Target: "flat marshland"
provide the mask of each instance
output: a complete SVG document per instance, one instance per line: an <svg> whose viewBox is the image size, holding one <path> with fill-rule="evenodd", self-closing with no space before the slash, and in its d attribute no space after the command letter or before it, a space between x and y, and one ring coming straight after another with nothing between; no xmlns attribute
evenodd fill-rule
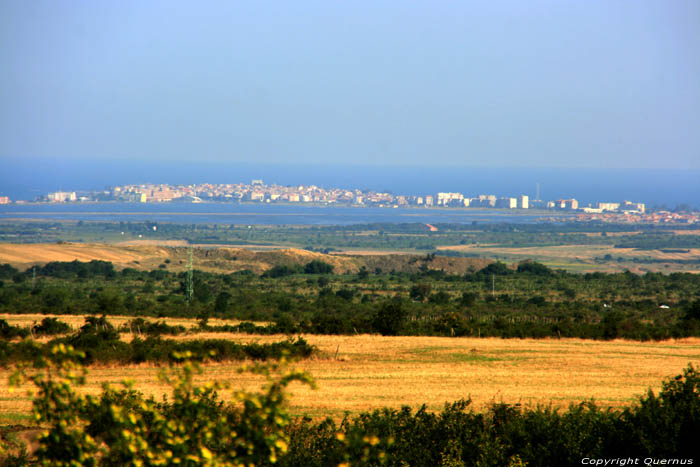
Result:
<svg viewBox="0 0 700 467"><path fill-rule="evenodd" d="M596 341L577 339L522 339L423 337L385 337L373 335L338 336L303 335L319 351L315 357L295 363L294 367L309 372L317 382L316 390L295 383L290 389L290 410L296 415L341 417L345 411L355 413L375 408L409 406L416 408L424 404L431 410L439 410L444 403L471 397L475 410L481 410L494 401L528 406L540 404L565 407L572 403L591 400L602 406L619 408L633 403L650 388L658 392L663 380L681 373L688 364L700 365L700 338L656 342L614 341ZM132 380L136 389L160 398L169 388L158 380L159 367L152 364L123 366L90 366L86 392L98 394L103 383L117 384L126 379ZM31 404L25 387L10 394L7 381L10 370L3 370L0 375L0 421L7 423L29 418ZM232 389L260 387L261 378L236 372L241 362L204 364L204 373L196 378L201 381L215 380L230 382ZM234 339L243 342L270 342L285 339L282 335L262 336L242 334L200 333L177 336L178 339L207 338Z"/></svg>

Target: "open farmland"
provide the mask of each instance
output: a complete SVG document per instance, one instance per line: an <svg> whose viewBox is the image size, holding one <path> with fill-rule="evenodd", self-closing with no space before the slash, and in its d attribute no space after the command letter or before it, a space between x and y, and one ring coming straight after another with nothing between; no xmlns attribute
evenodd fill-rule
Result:
<svg viewBox="0 0 700 467"><path fill-rule="evenodd" d="M221 251L199 256L195 250L195 261L200 269L219 272L247 269L260 273L279 262L310 261L309 250L333 254L322 259L336 266L336 271L357 271L363 266L372 271L378 267L386 271L408 271L407 259L395 258L400 255L433 253L512 262L533 259L549 266L575 272L618 272L628 269L634 272L699 272L700 256L700 231L692 226L672 226L592 223L482 224L436 224L434 232L424 223L333 226L178 224L158 223L156 232L153 223L0 220L0 242L44 243L40 250L0 244L0 259L22 269L49 261L98 260L112 261L118 268L154 269L168 259L172 270L183 270L187 262L187 245ZM460 272L465 268L445 263L445 272ZM57 246L57 242L72 242L70 246ZM367 260L368 255L380 257ZM279 250L292 252L281 255ZM474 264L478 269L486 264Z"/></svg>
<svg viewBox="0 0 700 467"><path fill-rule="evenodd" d="M659 390L661 380L680 373L689 363L700 364L700 338L644 343L620 340L602 342L577 339L522 339L419 337L388 337L372 335L340 336L304 335L305 339L318 348L317 356L294 365L312 374L318 384L315 390L296 385L291 388L291 411L298 415L341 417L345 411L356 413L372 408L410 406L416 408L425 403L430 410L438 410L447 402L470 397L476 409L481 411L494 401L531 406L539 404L562 406L593 399L601 406L619 407L630 405L649 388ZM153 364L120 366L92 365L85 392L98 394L103 383L116 384L126 379L134 381L136 389L159 398L170 389L157 379L161 368ZM10 394L7 382L8 370L3 370L0 380L0 418L5 424L29 418L31 402L23 389ZM253 389L262 382L257 377L237 374L240 363L207 363L199 380L229 381L234 389L241 387ZM281 335L266 336L217 333L198 333L178 336L177 339L208 338L226 338L244 342L272 342L284 339Z"/></svg>
<svg viewBox="0 0 700 467"><path fill-rule="evenodd" d="M700 248L676 249L654 249L648 250L633 248L617 248L612 245L562 245L523 247L508 247L500 245L488 244L490 245L460 245L437 247L442 252L450 251L487 258L493 258L512 263L530 259L540 262L550 267L563 269L574 272L590 272L594 271L617 272L628 270L640 274L647 272L663 272L667 273L680 271L696 273L700 271Z"/></svg>

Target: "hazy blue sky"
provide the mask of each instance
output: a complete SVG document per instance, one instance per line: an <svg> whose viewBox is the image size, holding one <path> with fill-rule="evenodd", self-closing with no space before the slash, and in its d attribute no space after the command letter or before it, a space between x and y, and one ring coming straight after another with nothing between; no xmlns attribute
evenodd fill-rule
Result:
<svg viewBox="0 0 700 467"><path fill-rule="evenodd" d="M336 164L503 166L621 168L638 167L700 168L700 0L413 1L156 1L0 0L0 157L4 159L63 158L70 160L165 161L288 162Z"/></svg>

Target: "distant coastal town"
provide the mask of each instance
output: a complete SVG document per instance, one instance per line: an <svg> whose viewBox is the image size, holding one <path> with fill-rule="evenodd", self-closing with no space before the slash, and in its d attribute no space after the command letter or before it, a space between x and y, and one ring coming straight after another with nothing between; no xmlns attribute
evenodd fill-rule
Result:
<svg viewBox="0 0 700 467"><path fill-rule="evenodd" d="M578 200L571 198L551 200L541 200L538 193L533 200L527 195L501 197L491 194L481 194L471 197L458 192L441 192L425 195L404 195L368 190L333 188L325 188L314 185L300 185L284 186L275 184L267 185L259 178L248 183L226 184L213 184L207 183L186 185L148 184L113 186L101 191L86 192L66 191L51 192L37 198L32 202L55 203L105 202L167 203L178 202L189 203L222 202L273 203L339 205L391 208L405 207L452 208L485 208L511 210L541 210L567 212L576 215L575 219L583 221L597 220L608 222L675 223L691 224L700 221L700 212L675 212L660 210L648 213L645 204L626 200L599 202L595 205L581 206ZM12 202L8 197L0 197L0 204L8 204ZM14 201L19 204L28 201Z"/></svg>

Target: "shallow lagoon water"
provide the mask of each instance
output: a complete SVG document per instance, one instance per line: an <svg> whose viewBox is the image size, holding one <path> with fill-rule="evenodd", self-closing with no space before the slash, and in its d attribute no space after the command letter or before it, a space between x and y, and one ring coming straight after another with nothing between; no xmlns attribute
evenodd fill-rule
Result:
<svg viewBox="0 0 700 467"><path fill-rule="evenodd" d="M123 203L43 204L14 204L0 207L0 219L32 219L123 222L164 222L190 224L312 225L344 225L378 223L456 223L460 224L481 223L534 223L552 216L545 214L520 212L512 213L501 210L469 209L447 209L337 206L221 203L165 203L161 204Z"/></svg>

